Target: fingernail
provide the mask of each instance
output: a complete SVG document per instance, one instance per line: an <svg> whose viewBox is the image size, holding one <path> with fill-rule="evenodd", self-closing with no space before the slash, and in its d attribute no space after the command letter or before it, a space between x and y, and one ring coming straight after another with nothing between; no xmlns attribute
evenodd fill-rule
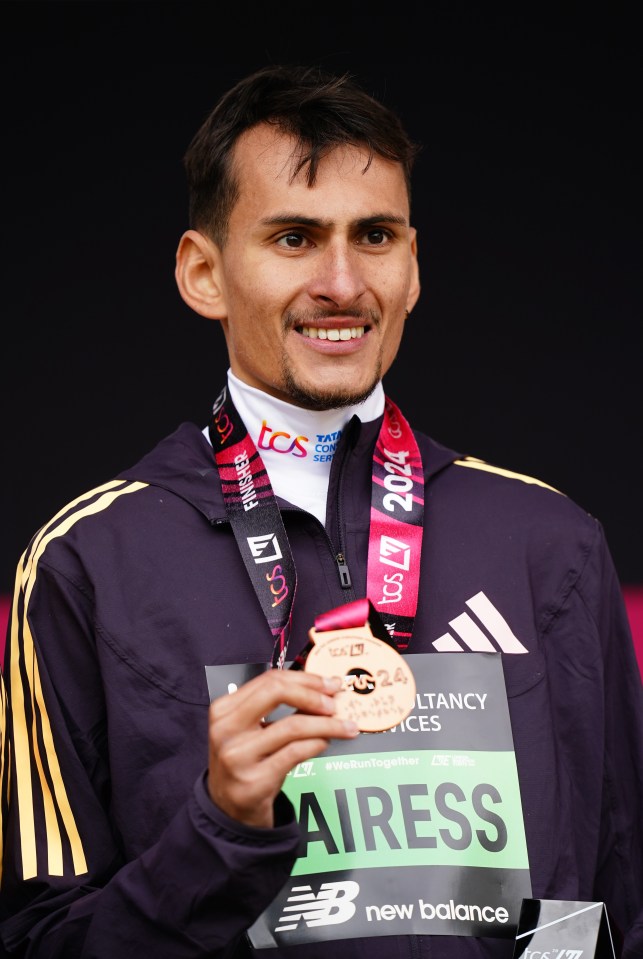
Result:
<svg viewBox="0 0 643 959"><path fill-rule="evenodd" d="M358 725L353 721L347 720L342 723L346 732L355 737L360 731Z"/></svg>
<svg viewBox="0 0 643 959"><path fill-rule="evenodd" d="M331 677L325 676L323 679L324 687L330 692L335 692L339 690L342 684L341 678L336 676Z"/></svg>

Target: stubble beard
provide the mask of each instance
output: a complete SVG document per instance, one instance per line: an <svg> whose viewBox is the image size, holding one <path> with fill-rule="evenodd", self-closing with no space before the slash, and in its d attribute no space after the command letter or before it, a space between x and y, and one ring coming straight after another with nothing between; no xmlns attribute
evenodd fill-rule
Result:
<svg viewBox="0 0 643 959"><path fill-rule="evenodd" d="M297 406L315 411L321 411L344 408L362 403L374 392L382 376L382 353L380 349L371 381L368 386L359 390L351 389L350 384L338 389L303 385L298 379L285 350L282 355L281 368L284 391L290 402ZM308 317L287 313L284 324L285 331L292 330L297 326L307 325L306 319L321 319L330 315L325 311L317 311ZM343 315L354 316L356 320L374 327L379 325L381 317L374 311L363 312L348 310Z"/></svg>
<svg viewBox="0 0 643 959"><path fill-rule="evenodd" d="M381 358L379 358L371 383L365 388L361 390L351 390L349 386L341 389L327 389L304 386L298 382L292 369L284 355L282 363L282 375L284 386L284 390L290 402L297 406L314 411L322 411L345 408L362 403L373 393L381 378L382 367Z"/></svg>

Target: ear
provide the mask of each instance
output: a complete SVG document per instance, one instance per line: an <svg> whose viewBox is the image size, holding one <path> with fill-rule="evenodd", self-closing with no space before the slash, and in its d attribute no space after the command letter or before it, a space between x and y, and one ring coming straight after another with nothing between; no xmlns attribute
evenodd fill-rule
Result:
<svg viewBox="0 0 643 959"><path fill-rule="evenodd" d="M411 244L412 266L411 280L407 300L407 308L410 314L419 299L420 292L419 267L417 255L417 234L415 229L411 227Z"/></svg>
<svg viewBox="0 0 643 959"><path fill-rule="evenodd" d="M187 230L181 238L176 253L175 277L181 297L195 312L209 319L221 320L227 318L227 312L220 272L221 256L219 248L210 238L195 230Z"/></svg>

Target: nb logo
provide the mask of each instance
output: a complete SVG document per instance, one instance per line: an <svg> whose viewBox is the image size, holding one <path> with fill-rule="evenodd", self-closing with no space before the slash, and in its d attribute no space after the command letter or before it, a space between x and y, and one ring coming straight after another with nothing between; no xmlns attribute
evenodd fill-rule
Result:
<svg viewBox="0 0 643 959"><path fill-rule="evenodd" d="M277 926L275 932L293 930L297 928L301 919L309 928L344 923L351 919L357 910L353 901L358 895L360 888L358 882L349 881L322 883L319 893L315 896L310 885L292 887Z"/></svg>
<svg viewBox="0 0 643 959"><path fill-rule="evenodd" d="M256 564L260 564L273 561L282 558L282 553L276 535L271 533L247 537L247 541L252 555Z"/></svg>
<svg viewBox="0 0 643 959"><path fill-rule="evenodd" d="M381 535L380 540L380 552L379 559L381 563L403 570L408 571L410 566L410 545L385 535Z"/></svg>

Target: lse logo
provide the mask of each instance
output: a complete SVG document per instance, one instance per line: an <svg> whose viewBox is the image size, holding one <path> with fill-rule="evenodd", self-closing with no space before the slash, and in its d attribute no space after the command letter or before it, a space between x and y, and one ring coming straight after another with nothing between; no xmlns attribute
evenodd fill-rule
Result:
<svg viewBox="0 0 643 959"><path fill-rule="evenodd" d="M255 536L246 537L253 559L256 564L261 564L282 558L282 554L276 534L269 533Z"/></svg>
<svg viewBox="0 0 643 959"><path fill-rule="evenodd" d="M353 901L360 891L359 883L350 880L342 882L334 882L322 883L319 892L316 897L310 885L293 886L274 932L293 930L297 928L301 919L309 928L344 923L351 919L357 910Z"/></svg>

